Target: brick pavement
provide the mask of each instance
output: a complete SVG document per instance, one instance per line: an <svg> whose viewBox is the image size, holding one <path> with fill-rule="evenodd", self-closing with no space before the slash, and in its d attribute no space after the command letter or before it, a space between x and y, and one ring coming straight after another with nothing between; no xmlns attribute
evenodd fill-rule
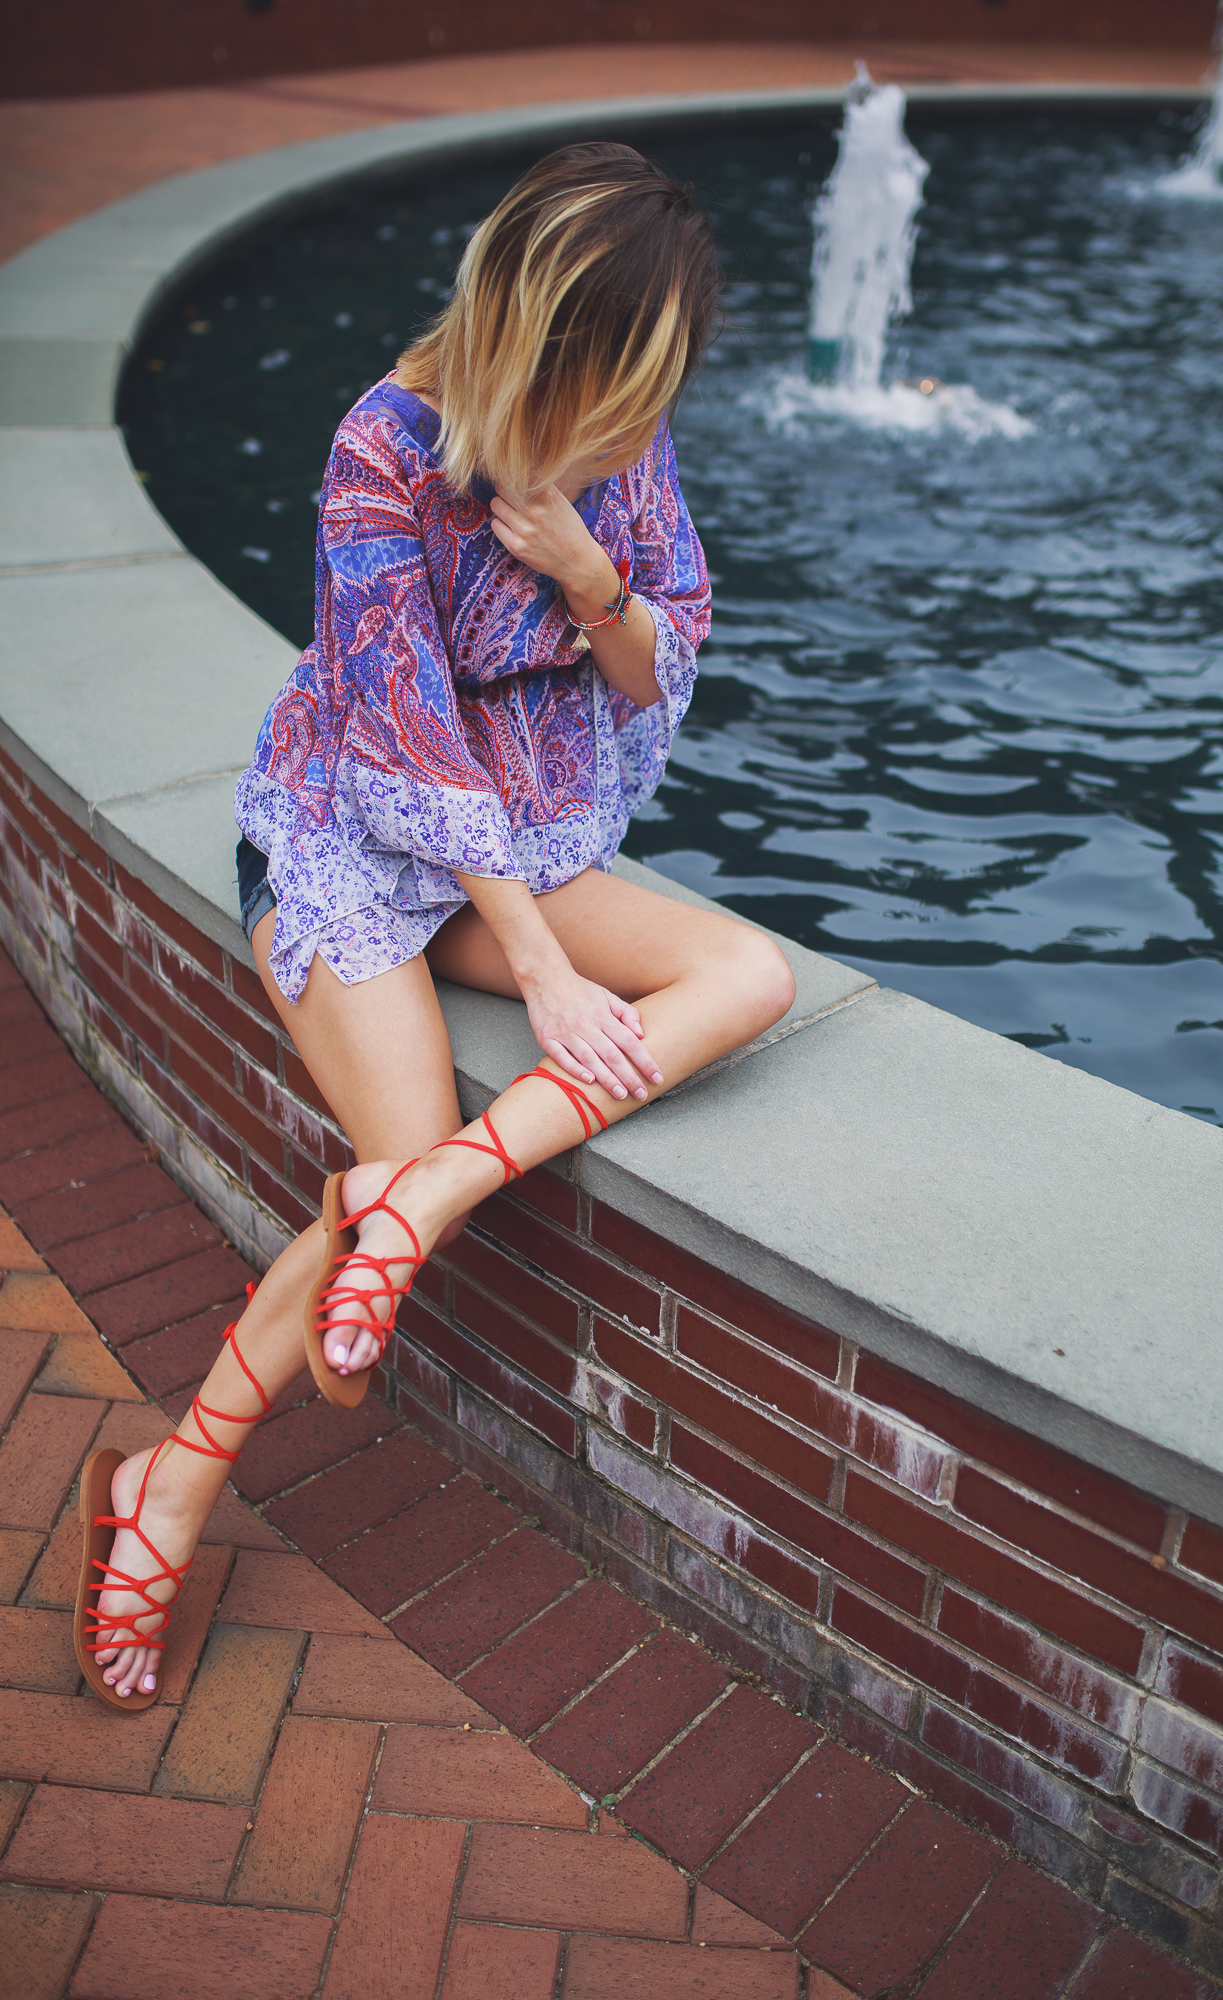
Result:
<svg viewBox="0 0 1223 2000"><path fill-rule="evenodd" d="M911 83L1115 83L1197 88L1207 61L1205 50L1027 42L885 42L865 38L852 44L771 42L625 45L516 50L314 74L264 78L232 86L0 103L0 173L6 188L5 214L0 220L0 260L80 216L162 178L275 147L404 118L574 99L809 86L841 87L854 76L854 59L866 56L877 81Z"/></svg>
<svg viewBox="0 0 1223 2000"><path fill-rule="evenodd" d="M0 1998L299 2000L378 1994L405 2000L611 2000L657 1992L709 2000L822 2000L921 1994L924 2000L1219 2000L1220 1989L840 1743L600 1577L371 1396L352 1417L329 1410L303 1375L257 1432L217 1508L175 1616L161 1704L133 1717L113 1716L82 1688L69 1636L78 1549L75 1478L91 1445L138 1449L167 1432L209 1363L250 1274L61 1048L7 958L0 964L0 1503L0 1922L9 1946L0 1968Z"/></svg>

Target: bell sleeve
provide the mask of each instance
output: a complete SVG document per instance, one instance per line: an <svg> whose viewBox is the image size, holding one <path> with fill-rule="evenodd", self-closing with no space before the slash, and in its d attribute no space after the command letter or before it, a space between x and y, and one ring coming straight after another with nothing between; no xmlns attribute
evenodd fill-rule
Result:
<svg viewBox="0 0 1223 2000"><path fill-rule="evenodd" d="M697 672L696 651L711 629L711 593L705 557L680 488L673 443L665 420L645 461L640 489L631 495L633 513L629 528L632 591L652 616L657 631L654 668L661 699L644 709L616 691L608 690L615 726L622 790L629 815L652 795L660 781L673 738L691 702Z"/></svg>
<svg viewBox="0 0 1223 2000"><path fill-rule="evenodd" d="M451 665L432 594L409 468L405 468L383 423L374 423L368 436L349 437L338 447L320 517L324 644L345 721L339 750L338 791L356 791L365 825L378 847L415 856L430 900L447 900L457 892L451 871L518 879L509 823L494 779L473 756L463 728ZM438 476L428 461L415 471L422 478ZM472 501L474 527L482 510Z"/></svg>

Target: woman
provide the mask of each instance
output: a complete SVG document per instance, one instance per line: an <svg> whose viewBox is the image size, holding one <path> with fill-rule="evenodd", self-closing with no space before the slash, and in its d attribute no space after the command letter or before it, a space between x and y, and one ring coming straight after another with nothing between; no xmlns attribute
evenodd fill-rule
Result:
<svg viewBox="0 0 1223 2000"><path fill-rule="evenodd" d="M717 311L718 271L710 230L686 193L625 145L568 146L529 171L471 238L447 312L340 424L321 492L315 638L269 712L236 799L243 918L265 989L352 1144L359 1164L327 1185L323 1217L284 1252L258 1287L173 1443L128 1459L97 1453L81 1479L87 1541L77 1622L80 1663L100 1695L131 1711L153 1702L169 1607L242 1440L308 1361L330 1401L357 1402L418 1263L457 1235L485 1196L770 1027L792 1003L793 976L772 942L739 922L664 899L608 874L631 812L654 791L695 681L695 650L709 629L709 588L703 556L680 493L666 415L698 363ZM524 1000L544 1061L463 1132L434 976Z"/></svg>

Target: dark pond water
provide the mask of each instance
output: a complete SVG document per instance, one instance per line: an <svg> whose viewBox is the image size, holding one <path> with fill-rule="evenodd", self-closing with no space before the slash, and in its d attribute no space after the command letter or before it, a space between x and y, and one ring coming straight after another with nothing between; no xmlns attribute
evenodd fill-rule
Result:
<svg viewBox="0 0 1223 2000"><path fill-rule="evenodd" d="M1186 150L1186 124L1166 115L1107 122L1034 119L910 131L931 165L913 275L914 313L895 334L888 375L941 377L1029 420L1023 437L871 428L812 406L801 387L812 198L834 157L829 125L653 143L654 156L699 185L725 247L734 324L675 421L681 471L714 575L715 617L694 704L656 801L630 832L627 851L736 908L923 998L1165 1103L1223 1123L1223 205L1155 199L1149 185ZM122 414L133 458L154 500L193 551L271 623L300 644L310 638L315 495L335 422L444 297L462 241L524 164L525 155L441 181L366 192L256 233L192 280L150 328L126 378Z"/></svg>

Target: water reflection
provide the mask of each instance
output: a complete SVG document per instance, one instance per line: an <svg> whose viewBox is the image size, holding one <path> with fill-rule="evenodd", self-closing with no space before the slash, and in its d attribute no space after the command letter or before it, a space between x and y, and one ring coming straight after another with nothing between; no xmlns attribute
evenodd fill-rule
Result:
<svg viewBox="0 0 1223 2000"><path fill-rule="evenodd" d="M930 168L912 282L915 311L894 338L886 372L972 384L982 399L1027 418L1028 436L870 431L813 408L777 412L776 385L805 355L811 202L834 157L830 129L656 147L669 166L702 186L727 250L735 326L676 420L685 487L709 554L717 614L693 708L658 799L630 831L629 851L732 906L955 1012L1172 1105L1223 1121L1223 204L1151 200L1150 187L1187 149L1185 125L1163 118L1100 123L1034 121L916 133ZM398 190L269 230L200 278L151 330L130 374L125 412L135 462L186 543L270 620L300 640L309 632L313 493L334 421L444 289L463 232L512 178L517 163L418 191Z"/></svg>

